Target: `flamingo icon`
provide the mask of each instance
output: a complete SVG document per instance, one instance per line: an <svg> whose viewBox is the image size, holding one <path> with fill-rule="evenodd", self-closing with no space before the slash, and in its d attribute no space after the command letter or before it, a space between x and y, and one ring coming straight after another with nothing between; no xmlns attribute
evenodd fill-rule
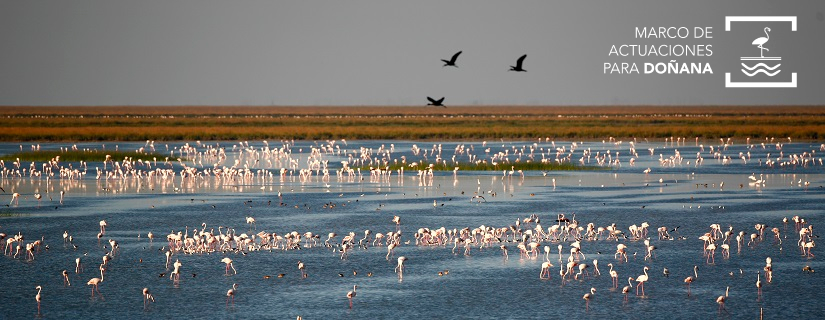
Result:
<svg viewBox="0 0 825 320"><path fill-rule="evenodd" d="M752 45L757 45L760 50L760 56L764 59L763 50L769 50L768 48L764 48L763 45L769 41L769 36L768 32L772 31L769 27L765 27L764 32L765 30L766 37L760 37L756 39L752 42Z"/></svg>

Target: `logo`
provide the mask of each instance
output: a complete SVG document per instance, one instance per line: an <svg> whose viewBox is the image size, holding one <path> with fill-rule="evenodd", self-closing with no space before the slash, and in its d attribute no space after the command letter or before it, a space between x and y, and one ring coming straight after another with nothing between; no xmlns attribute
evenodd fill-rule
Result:
<svg viewBox="0 0 825 320"><path fill-rule="evenodd" d="M745 77L740 81L732 81L731 73L725 73L725 87L752 88L793 88L797 87L797 73L792 72L790 81L774 81L773 78L781 73L782 57L777 54L770 54L770 48L774 48L776 52L782 50L770 44L771 34L771 28L767 26L762 28L764 36L759 35L751 44L753 47L751 52L755 55L755 49L759 49L759 56L752 55L740 57L741 72ZM738 22L736 27L747 27L751 29L756 25L774 22L790 22L790 31L797 31L797 16L726 16L726 31L731 31L732 22Z"/></svg>

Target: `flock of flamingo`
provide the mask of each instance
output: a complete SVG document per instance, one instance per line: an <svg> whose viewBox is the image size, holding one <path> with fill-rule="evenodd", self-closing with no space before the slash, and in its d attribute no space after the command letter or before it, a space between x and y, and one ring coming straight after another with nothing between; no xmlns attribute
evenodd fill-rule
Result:
<svg viewBox="0 0 825 320"><path fill-rule="evenodd" d="M259 230L256 219L250 216L244 219L250 230L243 232L221 225L173 231L163 236L160 252L166 259L165 265L156 267L176 285L185 267L176 255L199 255L212 260L212 253L221 254L225 277L239 274L231 254L260 254L287 251L329 250L335 259L344 260L361 251L377 249L386 250L385 260L395 259L394 274L403 282L407 257L395 255L400 247L442 247L457 256L474 254L472 248L488 252L497 247L503 259L510 260L510 249L518 250L519 260L541 260L538 279L550 281L557 262L559 283L582 282L592 286L583 296L585 310L590 310L590 302L599 296L596 286L617 290L624 276L628 283L621 290L625 303L633 290L636 296L645 297L645 285L655 286L657 280L646 263L655 259L656 241L696 241L708 265L716 264L717 248L724 259L730 258L732 249L755 248L764 240L781 244L791 222L801 256L814 259L815 237L812 225L799 215L770 223L784 225L784 230L757 223L750 232L712 223L704 234L692 236L677 235L679 227L658 226L654 237L647 222L622 226L614 224L604 225L577 220L575 214L542 213L551 217L546 225L538 213L516 219L514 224L501 226L413 227L414 232L402 232L402 216L397 215L387 222L387 231L352 230L342 234L318 230L276 232ZM338 181L365 181L360 168L369 167L369 182L387 182L393 174L403 177L405 167L415 172L422 185L432 184L433 166L419 168L418 161L456 165L461 161L495 163L502 166L502 179L524 179L524 173L505 169L513 163L522 161L571 162L597 166L620 167L624 158L631 167L640 157L635 148L636 141L628 141L626 151L623 142L610 138L602 143L623 151L592 152L581 143L558 144L546 138L547 147L538 144L502 146L500 151L494 153L486 141L481 144L481 152L476 152L476 145L457 144L451 156L439 143L426 150L413 145L410 156L395 156L395 145L347 150L345 140L311 146L305 151L292 141L282 141L280 147L270 147L266 140L261 148L250 147L249 142L240 142L230 148L236 155L232 161L225 146L198 143L165 149L170 155L161 160L107 159L93 169L97 187L105 193L135 191L159 188L163 192L179 192L213 186L232 188L239 183L257 183L264 191L267 182L277 179L289 182L319 182L329 191L332 171ZM764 168L822 166L822 159L816 157L817 150L795 154L784 154L783 142L772 139L756 144L747 143L746 151L728 154L727 150L733 145L729 139L716 146L701 147L693 162L682 157L678 147L687 144L684 138L669 141L673 155L658 154L661 167L701 166L707 156L727 166L738 160L745 164L752 160L749 150L774 148L764 159L756 159ZM51 194L58 193L61 206L70 190L55 191L53 181L82 182L89 169L87 163L63 164L58 157L45 163L26 165L19 158L8 167L0 160L3 181L28 180L46 183L44 194L52 202ZM95 276L87 281L92 297L101 296L110 263L118 263L120 242L135 240L110 238L107 232L108 222L100 220L96 236L107 251L98 264L80 257L75 260L74 274L79 277L87 263L96 266ZM27 236L17 233L0 233L6 257L35 262L38 255L48 254L50 235ZM590 243L616 242L616 252L607 264L609 281L600 280L599 261L588 248ZM30 195L40 208L43 195L39 189L29 194L18 193L14 183L5 185L1 192L11 197L7 207L18 207ZM619 275L614 265L635 263L627 257L631 247L645 253L636 275ZM763 286L770 285L774 277L771 257L756 274L754 288L761 300ZM461 193L477 204L497 195L497 190L482 190L480 180L478 190ZM686 295L691 296L690 284L701 281L698 264L684 280ZM48 284L35 284L38 315L44 296L48 302ZM61 274L64 286L71 286L70 266L54 266L55 274ZM149 311L156 298L147 286L142 291L144 309ZM233 305L235 296L243 291L234 283L226 292L226 306ZM748 178L750 187L759 188L766 184L766 177L753 174ZM730 286L714 299L723 313ZM353 285L352 290L343 295L352 309L358 285ZM77 248L68 229L62 235L64 246ZM302 279L309 277L305 262L294 261ZM328 155L343 159L337 169L329 165ZM158 152L152 140L139 150ZM148 232L144 239L153 246L156 234ZM284 191L278 190L277 201L284 207ZM405 165L394 172L387 167L400 162ZM797 184L806 188L811 184L800 179ZM664 267L661 277L670 277L670 271ZM649 148L649 157L655 157L656 148ZM443 270L437 276L445 276L450 270ZM330 201L325 208L337 205ZM825 151L824 143L817 151ZM725 188L722 180L717 188ZM227 221L226 226L239 222Z"/></svg>

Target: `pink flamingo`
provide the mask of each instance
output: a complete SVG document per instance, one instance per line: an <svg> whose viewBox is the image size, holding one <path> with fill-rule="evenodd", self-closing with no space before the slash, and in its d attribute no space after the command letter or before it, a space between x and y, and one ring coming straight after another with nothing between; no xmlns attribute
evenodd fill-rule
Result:
<svg viewBox="0 0 825 320"><path fill-rule="evenodd" d="M643 270L644 274L636 277L636 281L639 283L636 288L636 293L638 297L639 293L639 288L641 287L642 296L644 296L645 295L644 290L644 283L648 281L648 276L647 272L649 269L646 265Z"/></svg>
<svg viewBox="0 0 825 320"><path fill-rule="evenodd" d="M352 290L347 293L346 296L349 302L349 308L352 309L353 303L352 305L352 300L356 295L356 293L357 285L354 285Z"/></svg>
<svg viewBox="0 0 825 320"><path fill-rule="evenodd" d="M726 289L725 295L723 296L720 295L716 300L716 301L719 305L719 312L721 312L723 310L727 311L726 310L724 306L724 304L726 300L729 295L729 285Z"/></svg>
<svg viewBox="0 0 825 320"><path fill-rule="evenodd" d="M69 279L67 270L64 269L62 272L63 277L64 281L64 285L66 286L70 286L71 285Z"/></svg>
<svg viewBox="0 0 825 320"><path fill-rule="evenodd" d="M628 285L623 287L622 290L623 295L624 293L624 300L626 303L628 299L628 295L632 287L632 281L635 280L631 277L628 277Z"/></svg>
<svg viewBox="0 0 825 320"><path fill-rule="evenodd" d="M299 269L301 273L301 277L303 278L307 278L307 275L305 271L305 266L303 262L302 261L298 261L298 269Z"/></svg>
<svg viewBox="0 0 825 320"><path fill-rule="evenodd" d="M591 287L590 292L585 294L583 297L583 298L586 302L586 311L590 310L589 309L589 301L594 297L596 290L596 289Z"/></svg>
<svg viewBox="0 0 825 320"><path fill-rule="evenodd" d="M398 273L399 280L403 280L404 261L405 261L408 259L404 256L402 256L397 259L397 265L394 270L394 271Z"/></svg>
<svg viewBox="0 0 825 320"><path fill-rule="evenodd" d="M542 266L540 274L540 279L551 279L550 272L551 272L549 268L554 267L549 261L542 262Z"/></svg>
<svg viewBox="0 0 825 320"><path fill-rule="evenodd" d="M698 266L694 266L694 276L688 276L688 277L684 279L684 283L687 285L688 289L688 296L692 295L691 294L690 285L694 280L698 278Z"/></svg>
<svg viewBox="0 0 825 320"><path fill-rule="evenodd" d="M609 275L611 276L613 285L613 288L617 288L618 286L618 276L617 272L612 268L614 267L612 263L609 263L608 266L610 268L609 271Z"/></svg>
<svg viewBox="0 0 825 320"><path fill-rule="evenodd" d="M101 297L102 297L102 295L99 290L98 286L101 281L102 283L102 279L96 277L91 279L87 282L87 285L91 285L92 287L91 291L92 295L92 297L94 297L94 293L96 290Z"/></svg>
<svg viewBox="0 0 825 320"><path fill-rule="evenodd" d="M155 302L155 300L153 296L150 292L148 288L143 288L142 292L144 300L144 310L147 309L150 302Z"/></svg>
<svg viewBox="0 0 825 320"><path fill-rule="evenodd" d="M760 276L760 272L757 271L757 280L755 284L755 285L757 288L758 298L757 296L757 301L761 300L762 296L762 284Z"/></svg>
<svg viewBox="0 0 825 320"><path fill-rule="evenodd" d="M233 271L233 274L237 274L237 270L235 269L233 264L233 260L227 257L225 257L220 261L224 263L225 263L226 267L225 268L225 275L228 276L230 275L229 272L230 267Z"/></svg>
<svg viewBox="0 0 825 320"><path fill-rule="evenodd" d="M237 286L237 284L233 283L232 288L229 289L226 294L227 298L226 304L228 305L230 300L231 300L233 305L234 305L234 297L236 292Z"/></svg>
<svg viewBox="0 0 825 320"><path fill-rule="evenodd" d="M41 310L40 306L41 304L41 295L42 287L38 285L35 289L37 290L37 295L36 293L35 299L37 303L37 314L39 314L41 313L40 309Z"/></svg>

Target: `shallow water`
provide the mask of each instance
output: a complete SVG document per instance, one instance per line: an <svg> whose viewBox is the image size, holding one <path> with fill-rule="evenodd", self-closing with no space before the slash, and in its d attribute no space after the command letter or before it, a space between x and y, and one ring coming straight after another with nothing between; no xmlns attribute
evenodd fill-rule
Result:
<svg viewBox="0 0 825 320"><path fill-rule="evenodd" d="M591 148L592 152L621 151L622 166L605 170L515 174L508 178L500 172L439 172L426 184L411 170L401 179L395 175L386 180L337 179L335 175L327 182L314 176L310 181L276 177L236 183L218 183L208 179L182 183L180 178L138 184L135 178L98 180L91 173L82 181L23 177L0 180L7 193L0 193L0 233L24 235L27 243L43 237L48 249L36 254L34 261L6 256L0 259L4 272L0 285L6 291L0 301L1 318L166 318L189 317L304 319L395 318L542 318L575 315L627 318L757 318L761 308L767 318L793 318L824 313L825 285L819 273L802 273L802 266L825 270L820 259L801 256L792 222L785 228L781 218L797 215L816 225L825 213L825 171L819 164L768 168L756 160L779 156L775 147L734 145L722 153L738 159L738 152L751 152L751 160L724 165L705 151L703 165L659 166L659 153L668 158L677 148L687 160L693 160L699 146L638 142L639 157L634 167L628 164L627 145L584 141L578 149ZM557 243L543 242L552 248L550 258L555 267L550 280L539 280L543 251L538 258L520 258L514 243L507 243L511 256L506 260L497 246L452 254L452 244L438 247L416 247L413 235L419 228L505 227L536 213L546 229L560 213L601 227L614 223L625 232L629 225L649 222L651 242L657 247L653 260L644 260L643 242L622 239L631 257L627 263L613 259L617 241L582 241L586 264L598 259L601 276L560 281ZM165 234L199 228L204 222L208 229L231 226L239 233L309 231L319 235L356 233L396 231L392 216L401 216L402 243L395 255L408 257L403 282L394 274L395 259L385 260L386 247L356 248L346 260L323 246L289 251L173 255L183 263L180 284L170 282L163 252ZM768 230L763 241L737 252L735 239L727 260L717 252L714 264L707 264L699 238L714 223L753 234L757 222L782 230L783 244L775 244ZM650 278L642 298L631 293L626 303L620 289L612 289L607 264L614 263L621 287L648 267ZM100 288L103 298L91 298L86 281L96 276L107 239L117 240L120 248L108 268ZM394 145L393 158L412 158L411 145L432 148L432 143L397 141L348 142L347 150ZM758 302L754 283L768 256L773 259L774 282L763 284L764 298ZM816 150L819 159L819 143L788 143L782 147L783 156ZM672 236L685 236L686 240L657 240L656 227L680 228ZM481 142L443 143L443 153L451 155L457 145L473 146L483 156ZM696 264L700 271L688 297L683 280ZM493 152L528 145L534 142L488 143ZM158 301L144 311L141 291L148 286ZM232 257L239 274L225 277L222 257ZM42 314L37 316L34 286L43 286ZM225 293L235 283L239 284L234 304L227 305ZM730 295L721 314L715 301L730 286ZM592 287L598 290L587 312L582 297ZM345 294L357 283L359 291L350 310ZM96 236L102 218L110 224L100 245ZM750 174L764 175L765 187L748 184ZM304 156L318 142L294 142ZM5 207L12 191L21 193L19 204ZM19 150L19 144L0 144L0 154ZM306 264L309 277L301 280L297 266L299 260ZM62 242L64 229L73 237L77 249ZM69 270L72 286L63 286L61 270ZM483 193L487 201L479 203L469 200L475 191ZM77 256L86 267L79 275L73 272ZM135 150L144 143L108 143ZM244 222L246 216L256 217L255 231ZM333 169L343 157L327 157ZM57 203L60 190L67 191L64 204ZM151 245L145 237L150 230L157 236ZM67 144L42 144L42 148L60 148ZM36 191L45 195L39 204L32 196ZM100 144L88 143L77 147L101 148ZM662 275L664 266L672 272L669 278ZM566 258L570 241L562 243ZM88 163L90 170L103 163ZM229 164L238 153L230 152ZM807 187L796 182L810 181ZM334 208L323 208L332 201Z"/></svg>

